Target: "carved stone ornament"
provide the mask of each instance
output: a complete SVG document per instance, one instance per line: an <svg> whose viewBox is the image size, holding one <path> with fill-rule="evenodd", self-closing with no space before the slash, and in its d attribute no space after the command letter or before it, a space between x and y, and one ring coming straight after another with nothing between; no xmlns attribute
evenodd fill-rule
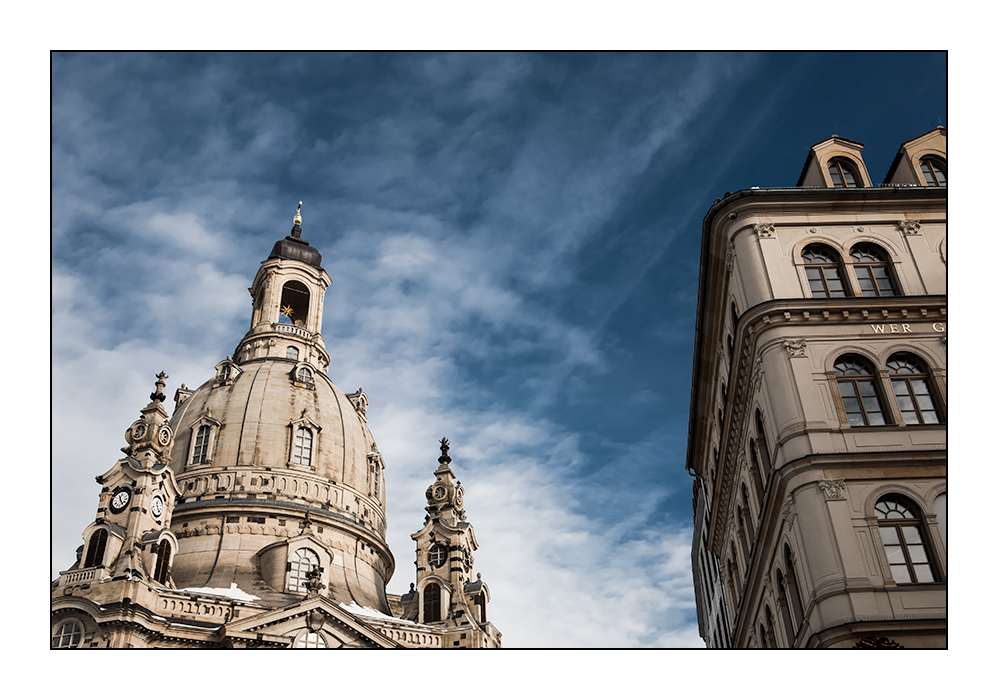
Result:
<svg viewBox="0 0 998 700"><path fill-rule="evenodd" d="M899 220L896 225L899 231L905 235L921 235L921 227L919 221L907 220Z"/></svg>
<svg viewBox="0 0 998 700"><path fill-rule="evenodd" d="M768 593L772 591L772 581L770 573L767 572L763 578L763 582L764 590Z"/></svg>
<svg viewBox="0 0 998 700"><path fill-rule="evenodd" d="M726 261L726 267L729 272L733 270L735 258L735 254L734 243L730 242L727 250Z"/></svg>
<svg viewBox="0 0 998 700"><path fill-rule="evenodd" d="M904 649L904 647L893 640L886 637L875 637L871 636L863 639L856 643L852 648L855 649Z"/></svg>
<svg viewBox="0 0 998 700"><path fill-rule="evenodd" d="M845 485L843 479L836 479L832 480L821 480L818 485L824 493L826 500L845 500Z"/></svg>
<svg viewBox="0 0 998 700"><path fill-rule="evenodd" d="M306 613L306 623L309 629L314 632L321 630L326 619L326 613L320 609L315 608Z"/></svg>
<svg viewBox="0 0 998 700"><path fill-rule="evenodd" d="M763 370L763 362L760 354L756 358L753 369L752 380L754 389L757 393L760 390L762 382Z"/></svg>
<svg viewBox="0 0 998 700"><path fill-rule="evenodd" d="M783 344L788 353L788 357L807 357L807 344L805 339L800 339L796 340L786 340Z"/></svg>
<svg viewBox="0 0 998 700"><path fill-rule="evenodd" d="M763 224L758 223L753 225L755 232L759 238L773 238L775 234L775 225L771 223Z"/></svg>
<svg viewBox="0 0 998 700"><path fill-rule="evenodd" d="M782 517L786 524L788 529L791 527L796 516L796 511L794 507L792 498L788 498L782 510Z"/></svg>

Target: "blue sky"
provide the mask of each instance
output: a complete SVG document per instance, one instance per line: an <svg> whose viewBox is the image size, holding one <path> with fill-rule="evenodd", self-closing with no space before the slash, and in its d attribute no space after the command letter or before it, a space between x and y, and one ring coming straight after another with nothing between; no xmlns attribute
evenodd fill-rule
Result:
<svg viewBox="0 0 998 700"><path fill-rule="evenodd" d="M362 386L370 397L369 423L387 462L389 542L398 564L388 592L403 593L414 578L412 534L419 528L441 436L451 439L454 471L467 489L467 512L481 544L475 563L493 593L490 613L509 647L700 647L690 571L691 479L684 471L702 218L716 197L745 188L794 186L810 146L834 133L861 142L872 179L882 180L900 144L946 121L946 56L940 53L708 53L53 54L52 61L52 183L53 575L68 566L97 505L95 479L120 457L124 431L147 401L155 373L167 370L169 398L181 382L198 387L247 331L251 304L246 289L274 242L288 234L298 201L302 199L303 237L319 249L333 282L326 296L323 333L331 358L329 377L347 393Z"/></svg>

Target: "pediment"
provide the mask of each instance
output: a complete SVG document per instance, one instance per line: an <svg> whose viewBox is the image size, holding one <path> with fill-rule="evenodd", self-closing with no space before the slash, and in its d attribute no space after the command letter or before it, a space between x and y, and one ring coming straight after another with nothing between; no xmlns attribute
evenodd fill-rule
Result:
<svg viewBox="0 0 998 700"><path fill-rule="evenodd" d="M320 632L326 641L327 648L398 648L399 644L331 600L322 596L316 596L291 605L225 624L224 637L262 643L268 646L290 646L301 631Z"/></svg>

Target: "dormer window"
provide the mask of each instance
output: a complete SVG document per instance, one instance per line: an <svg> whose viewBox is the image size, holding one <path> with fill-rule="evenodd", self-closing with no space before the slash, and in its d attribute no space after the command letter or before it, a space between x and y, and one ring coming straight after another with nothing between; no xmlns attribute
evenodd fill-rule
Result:
<svg viewBox="0 0 998 700"><path fill-rule="evenodd" d="M857 177L855 167L851 162L843 158L835 158L828 162L828 171L834 188L853 188L858 187L859 178Z"/></svg>
<svg viewBox="0 0 998 700"><path fill-rule="evenodd" d="M299 358L299 352L298 348L293 346L288 346L286 354L286 359L297 361Z"/></svg>
<svg viewBox="0 0 998 700"><path fill-rule="evenodd" d="M297 370L296 377L297 381L306 384L311 383L313 376L311 370L306 367L302 367Z"/></svg>
<svg viewBox="0 0 998 700"><path fill-rule="evenodd" d="M945 164L942 160L935 158L923 158L920 163L920 167L927 186L946 186Z"/></svg>

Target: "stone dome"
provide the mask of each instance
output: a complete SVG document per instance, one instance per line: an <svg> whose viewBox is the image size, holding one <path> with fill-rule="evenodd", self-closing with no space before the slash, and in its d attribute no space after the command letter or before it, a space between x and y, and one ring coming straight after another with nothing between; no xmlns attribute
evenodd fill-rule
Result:
<svg viewBox="0 0 998 700"><path fill-rule="evenodd" d="M319 370L297 360L269 356L237 363L225 359L216 368L216 376L191 393L178 393L178 404L170 422L176 436L170 462L181 492L172 520L180 543L172 572L178 587L227 587L233 583L266 601L279 605L301 596L285 575L298 548L309 550L318 560L329 596L346 603L352 601L388 612L384 589L395 565L385 540L386 525L383 463L365 419L367 397L360 391L348 397Z"/></svg>

